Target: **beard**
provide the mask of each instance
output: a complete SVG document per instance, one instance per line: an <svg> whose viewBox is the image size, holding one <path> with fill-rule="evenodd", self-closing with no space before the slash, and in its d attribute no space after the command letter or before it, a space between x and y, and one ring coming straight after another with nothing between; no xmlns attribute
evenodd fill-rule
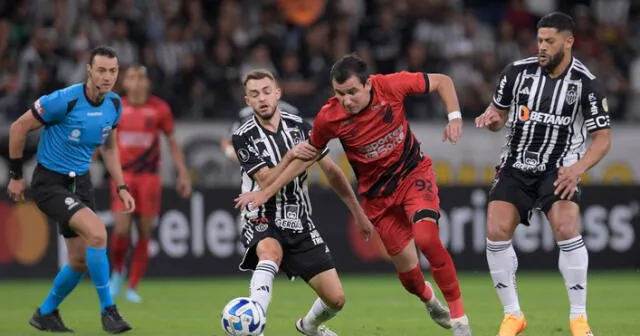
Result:
<svg viewBox="0 0 640 336"><path fill-rule="evenodd" d="M271 119L275 114L276 108L277 110L277 105L263 113L259 110L255 110L254 108L254 112L258 115L260 119L267 121Z"/></svg>
<svg viewBox="0 0 640 336"><path fill-rule="evenodd" d="M564 57L565 54L563 50L561 50L553 56L546 54L548 60L546 65L544 65L540 64L544 70L548 72L552 72L560 63Z"/></svg>

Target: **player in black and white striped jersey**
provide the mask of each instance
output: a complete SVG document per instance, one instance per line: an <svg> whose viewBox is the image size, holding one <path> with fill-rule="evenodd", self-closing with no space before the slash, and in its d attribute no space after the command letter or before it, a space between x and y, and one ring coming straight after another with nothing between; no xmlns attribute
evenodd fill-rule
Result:
<svg viewBox="0 0 640 336"><path fill-rule="evenodd" d="M229 132L228 139L222 139L220 143L221 148L226 157L233 161L237 163L238 161L237 156L233 147L231 140L233 132L238 129L239 126L249 119L253 117L254 110L251 106L247 106L238 111L238 119L233 122L229 128ZM280 111L295 115L299 115L299 110L294 106L286 102L281 100L279 103L279 107Z"/></svg>
<svg viewBox="0 0 640 336"><path fill-rule="evenodd" d="M487 258L492 278L505 312L498 336L516 336L526 327L526 320L520 309L515 282L517 258L511 243L511 238L518 223L528 223L529 211L535 208L542 210L550 221L560 250L559 267L564 279L570 302L570 328L572 336L593 336L587 321L586 306L586 293L588 253L580 233L579 220L579 177L606 155L611 145L609 112L606 100L595 76L572 53L574 22L570 16L556 12L543 17L537 24L539 55L514 62L503 69L492 103L483 114L476 119L476 126L496 131L507 125L507 139L490 196L487 218ZM592 143L586 148L589 136Z"/></svg>
<svg viewBox="0 0 640 336"><path fill-rule="evenodd" d="M260 183L255 180L254 174L264 167L273 168L280 162L285 162L292 158L294 151L290 151L298 144L307 139L306 135L309 131L311 126L301 118L280 110L280 128L277 132L273 132L261 125L257 118L250 118L235 131L232 138L236 155L242 166L242 192L256 191L260 189ZM279 222L281 226L298 231L310 231L315 228L310 216L311 206L308 197L301 186L304 186L307 179L307 173L304 172L293 181L295 182L286 186L264 205L254 210L255 216L260 217L272 218ZM291 209L295 209L296 224L289 223L288 219L293 216ZM322 160L330 150L326 149L317 160Z"/></svg>
<svg viewBox="0 0 640 336"><path fill-rule="evenodd" d="M296 328L300 333L310 336L332 336L337 335L321 324L334 317L343 306L345 301L344 292L327 246L311 218L312 210L306 182L307 176L305 171L261 206L255 209L243 209L244 224L241 239L247 249L240 265L240 270L254 270L250 286L250 296L262 306L266 312L271 298L273 279L280 266L290 277L300 276L318 293L319 297L305 316L296 322ZM267 188L286 168L295 157L308 157L303 146L296 146L308 140L311 125L298 116L280 111L279 105L280 91L273 75L264 69L248 72L243 82L247 104L253 109L253 116L239 126L232 136L232 143L242 170L242 193ZM367 239L374 228L362 210L349 182L340 169L327 154L327 149L316 159L332 187L347 206Z"/></svg>

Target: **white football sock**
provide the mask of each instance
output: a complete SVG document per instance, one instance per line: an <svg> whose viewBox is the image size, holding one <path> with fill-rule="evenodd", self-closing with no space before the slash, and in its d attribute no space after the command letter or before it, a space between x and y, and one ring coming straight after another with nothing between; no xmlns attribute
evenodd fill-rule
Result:
<svg viewBox="0 0 640 336"><path fill-rule="evenodd" d="M313 304L309 311L303 319L302 323L305 330L313 330L317 329L320 325L336 316L339 310L332 308L327 305L318 297Z"/></svg>
<svg viewBox="0 0 640 336"><path fill-rule="evenodd" d="M570 318L572 319L582 315L586 316L587 283L588 257L588 253L581 235L567 240L557 242L560 249L558 265L566 286L570 304Z"/></svg>
<svg viewBox="0 0 640 336"><path fill-rule="evenodd" d="M274 262L270 260L263 260L258 263L254 272L253 273L250 284L250 297L261 305L266 314L271 298L273 284L273 280L278 271L278 265Z"/></svg>
<svg viewBox="0 0 640 336"><path fill-rule="evenodd" d="M517 316L521 316L521 311L518 297L515 277L518 265L517 257L510 240L508 241L494 242L487 239L486 251L488 264L493 283L504 309L504 314L513 314Z"/></svg>

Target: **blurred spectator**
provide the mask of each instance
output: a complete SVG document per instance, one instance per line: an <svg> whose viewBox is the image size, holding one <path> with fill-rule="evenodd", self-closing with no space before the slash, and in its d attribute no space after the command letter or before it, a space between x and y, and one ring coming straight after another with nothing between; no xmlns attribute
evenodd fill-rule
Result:
<svg viewBox="0 0 640 336"><path fill-rule="evenodd" d="M233 119L244 104L241 83L242 74L253 68L266 68L279 75L285 98L301 108L302 115L310 118L332 93L328 72L333 61L347 53L356 52L369 64L373 72L387 73L400 70L448 73L455 81L465 117L472 118L489 104L498 74L507 63L538 53L535 26L540 16L557 9L572 14L576 22L574 52L601 79L614 118L640 121L640 2L628 0L270 0L16 0L0 2L0 109L5 113L19 113L41 94L83 80L89 50L99 44L110 44L118 51L122 68L134 63L145 65L154 86L155 93L170 103L178 118ZM430 94L407 98L407 114L410 118L443 119L444 109Z"/></svg>
<svg viewBox="0 0 640 336"><path fill-rule="evenodd" d="M385 74L394 72L397 61L401 56L401 52L403 49L403 42L401 22L394 12L391 5L387 5L377 13L375 20L372 20L361 29L362 34L360 48L366 48L371 50L376 66L377 72Z"/></svg>
<svg viewBox="0 0 640 336"><path fill-rule="evenodd" d="M125 67L137 62L138 52L136 47L129 39L129 24L124 18L119 18L114 21L114 27L111 40L109 44L115 49L118 55L120 66Z"/></svg>
<svg viewBox="0 0 640 336"><path fill-rule="evenodd" d="M278 72L271 58L270 52L268 48L265 44L259 42L249 48L248 55L244 62L240 65L240 78L242 78L249 72L253 69L265 69L277 76Z"/></svg>
<svg viewBox="0 0 640 336"><path fill-rule="evenodd" d="M89 54L90 50L89 47L90 43L85 33L80 31L79 34L73 38L68 49L68 54L72 57L63 59L59 65L58 80L65 86L83 82L85 80L87 71L86 66L89 60Z"/></svg>

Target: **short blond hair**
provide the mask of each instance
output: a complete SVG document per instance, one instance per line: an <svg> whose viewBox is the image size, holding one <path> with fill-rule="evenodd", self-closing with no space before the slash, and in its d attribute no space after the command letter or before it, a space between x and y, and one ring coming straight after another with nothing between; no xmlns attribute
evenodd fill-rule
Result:
<svg viewBox="0 0 640 336"><path fill-rule="evenodd" d="M243 82L243 87L245 87L246 89L247 82L251 80L258 80L266 78L270 79L272 81L277 84L277 82L275 76L269 70L263 69L257 69L249 71L247 74L244 75Z"/></svg>

